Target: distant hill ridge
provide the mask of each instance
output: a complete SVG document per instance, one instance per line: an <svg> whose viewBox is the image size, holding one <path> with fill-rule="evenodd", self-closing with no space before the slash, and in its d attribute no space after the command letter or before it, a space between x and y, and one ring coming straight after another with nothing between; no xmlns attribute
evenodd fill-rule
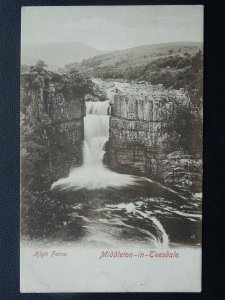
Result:
<svg viewBox="0 0 225 300"><path fill-rule="evenodd" d="M185 53L192 54L198 52L198 50L203 48L203 44L199 42L175 42L171 43L164 43L140 46L122 50L117 50L109 52L104 54L100 54L89 59L85 59L81 64L85 67L90 68L97 67L114 66L118 67L124 65L128 66L129 65L134 66L143 65L151 61L156 58L165 56L178 54L179 55L184 55Z"/></svg>
<svg viewBox="0 0 225 300"><path fill-rule="evenodd" d="M38 43L36 44L22 44L21 55L21 63L28 65L34 65L39 59L44 61L48 65L49 69L55 71L60 68L65 66L67 64L76 62L78 63L82 61L83 59L98 55L103 53L103 52L87 45L83 43Z"/></svg>
<svg viewBox="0 0 225 300"><path fill-rule="evenodd" d="M101 51L83 43L48 43L26 44L22 44L21 59L21 64L33 65L40 59L44 61L48 66L50 70L56 70L63 67L67 64L80 63L82 62L81 66L88 68L110 66L118 66L122 64L136 66L145 64L151 61L152 59L170 54L183 54L187 52L191 54L196 52L203 47L203 43L193 42L175 42L171 43L166 43L147 45L139 46L122 50L105 51Z"/></svg>

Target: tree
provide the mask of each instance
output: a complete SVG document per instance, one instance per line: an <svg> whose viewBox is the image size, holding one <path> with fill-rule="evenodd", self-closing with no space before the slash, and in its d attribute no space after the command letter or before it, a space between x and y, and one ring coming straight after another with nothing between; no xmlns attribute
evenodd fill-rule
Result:
<svg viewBox="0 0 225 300"><path fill-rule="evenodd" d="M30 71L32 72L36 72L40 74L47 72L46 69L48 67L43 60L38 60L36 64L36 65L30 67Z"/></svg>

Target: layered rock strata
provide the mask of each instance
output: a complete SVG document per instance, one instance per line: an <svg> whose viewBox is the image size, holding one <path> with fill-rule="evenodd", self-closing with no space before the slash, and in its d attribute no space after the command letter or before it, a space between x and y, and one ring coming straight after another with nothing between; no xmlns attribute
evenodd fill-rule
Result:
<svg viewBox="0 0 225 300"><path fill-rule="evenodd" d="M85 106L83 97L77 95L73 88L75 84L71 83L65 87L65 80L60 76L56 74L48 74L42 75L35 73L27 73L21 75L21 156L22 186L28 187L31 190L41 190L45 188L49 188L54 181L62 177L67 176L71 167L75 167L81 165L82 161L82 148L84 132L83 118L85 113Z"/></svg>
<svg viewBox="0 0 225 300"><path fill-rule="evenodd" d="M190 105L190 99L181 91L164 91L155 93L153 92L147 94L135 93L120 93L114 96L114 103L112 109L112 115L110 119L110 131L109 144L107 145L108 159L110 168L121 173L127 173L147 176L173 187L177 187L186 190L194 189L199 190L201 186L201 159L199 154L194 149L192 154L186 154L179 143L179 137L174 127L179 126L176 122L176 118L181 107L189 111L192 109Z"/></svg>

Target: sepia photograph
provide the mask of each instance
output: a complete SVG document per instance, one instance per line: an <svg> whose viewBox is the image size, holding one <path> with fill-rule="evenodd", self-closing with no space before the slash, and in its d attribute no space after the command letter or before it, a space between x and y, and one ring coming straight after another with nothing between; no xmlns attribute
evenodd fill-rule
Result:
<svg viewBox="0 0 225 300"><path fill-rule="evenodd" d="M203 5L149 5L145 6L54 6L22 7L21 14L20 128L21 193L20 198L20 287L22 293L45 292L201 292L202 212L203 99Z"/></svg>

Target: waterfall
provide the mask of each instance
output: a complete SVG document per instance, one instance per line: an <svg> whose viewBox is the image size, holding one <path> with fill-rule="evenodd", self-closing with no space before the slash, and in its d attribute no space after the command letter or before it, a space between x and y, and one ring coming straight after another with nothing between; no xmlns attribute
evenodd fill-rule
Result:
<svg viewBox="0 0 225 300"><path fill-rule="evenodd" d="M62 178L52 184L52 188L58 188L62 190L71 190L73 191L84 188L90 190L106 188L111 188L122 187L136 184L135 176L122 174L119 174L110 170L103 164L103 160L105 152L104 148L109 136L109 114L110 110L109 101L86 102L86 115L84 118L84 135L83 158L83 165L72 170L67 178Z"/></svg>
<svg viewBox="0 0 225 300"><path fill-rule="evenodd" d="M84 138L83 161L84 166L92 165L103 166L103 158L105 153L104 148L105 144L109 137L109 117L108 115L109 101L102 102L86 102L86 115L84 119Z"/></svg>
<svg viewBox="0 0 225 300"><path fill-rule="evenodd" d="M103 160L105 152L105 145L109 138L109 115L110 111L109 101L102 102L86 102L86 115L84 118L84 134L83 157L83 165L72 170L67 178L62 178L53 184L51 188L57 188L61 190L75 191L80 189L93 190L103 190L98 192L101 199L101 193L104 193L107 200L107 189L114 188L113 192L116 200L118 191L119 199L121 198L120 187L132 186L137 190L141 188L140 182L144 182L153 185L154 183L149 179L123 174L119 174L110 170L104 165ZM111 212L116 211L117 217L108 219L108 215L103 214L102 218L97 217L97 223L95 218L91 219L80 215L81 218L85 218L88 224L86 227L91 231L89 239L99 240L98 233L102 237L103 234L101 221L103 221L104 226L109 225L110 241L115 233L119 234L120 229L116 228L118 224L126 230L132 230L132 232L143 236L143 239L157 247L168 247L169 239L163 227L157 218L153 216L151 212L147 211L145 207L140 207L142 201L130 203L128 194L123 196L127 199L128 203L109 204L100 210L106 210L111 217ZM128 221L132 216L132 220L141 219L149 219L148 226L148 230L134 226L133 221L130 225ZM104 233L104 239L107 240L107 234ZM95 212L100 211L95 209ZM136 190L131 191L135 193Z"/></svg>

